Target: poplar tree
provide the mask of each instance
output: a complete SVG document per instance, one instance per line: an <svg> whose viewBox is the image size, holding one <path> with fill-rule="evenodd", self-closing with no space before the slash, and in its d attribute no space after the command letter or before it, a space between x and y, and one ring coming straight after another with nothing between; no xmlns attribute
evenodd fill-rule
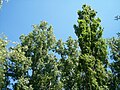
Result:
<svg viewBox="0 0 120 90"><path fill-rule="evenodd" d="M74 25L75 33L77 35L80 49L81 51L81 55L79 57L79 68L78 70L83 73L81 73L81 79L82 81L80 85L79 83L79 90L106 90L108 89L107 84L107 80L108 76L106 72L107 58L107 46L105 41L106 40L102 38L103 29L100 24L101 21L100 18L96 18L96 14L97 12L90 8L92 7L85 5L83 5L82 10L83 8L82 12L80 9L78 12L78 21L77 19L78 25Z"/></svg>

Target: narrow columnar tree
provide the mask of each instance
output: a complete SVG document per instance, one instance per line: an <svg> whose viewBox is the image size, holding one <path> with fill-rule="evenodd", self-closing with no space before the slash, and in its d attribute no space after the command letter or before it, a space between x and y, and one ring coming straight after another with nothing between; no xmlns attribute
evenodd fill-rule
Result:
<svg viewBox="0 0 120 90"><path fill-rule="evenodd" d="M81 52L81 54L79 58L79 71L82 72L81 75L82 82L81 83L79 86L79 89L84 90L106 90L108 89L107 84L107 76L108 76L106 72L107 60L107 46L105 41L102 37L103 29L100 25L101 20L100 19L95 17L96 15L96 11L92 10L90 6L84 5L83 4L82 10L83 8L82 12L80 9L78 12L78 25L74 25L75 33L77 35L80 48Z"/></svg>

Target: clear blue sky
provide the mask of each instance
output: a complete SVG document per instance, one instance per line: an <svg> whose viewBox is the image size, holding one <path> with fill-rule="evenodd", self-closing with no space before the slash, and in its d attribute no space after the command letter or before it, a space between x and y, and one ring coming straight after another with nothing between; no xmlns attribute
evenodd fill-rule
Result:
<svg viewBox="0 0 120 90"><path fill-rule="evenodd" d="M67 36L73 36L71 37L76 38L73 27L74 24L77 23L77 12L82 6L84 4L90 5L92 8L98 12L97 17L100 17L102 21L102 27L104 27L104 32L103 37L108 38L116 35L117 32L120 32L120 20L117 21L113 19L116 15L120 15L120 0L9 0L9 2L8 3L4 3L1 11L0 12L0 33L4 32L5 35L9 37L7 38L13 41L18 41L21 34L27 34L33 30L31 25L34 24L38 24L43 20L47 21L50 24L48 25L52 25L54 29L54 33L57 39L63 38L61 39L65 40L69 37Z"/></svg>

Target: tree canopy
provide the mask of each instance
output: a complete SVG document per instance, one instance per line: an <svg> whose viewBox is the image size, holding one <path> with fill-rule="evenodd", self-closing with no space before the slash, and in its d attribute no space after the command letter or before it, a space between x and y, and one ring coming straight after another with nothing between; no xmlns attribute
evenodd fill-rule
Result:
<svg viewBox="0 0 120 90"><path fill-rule="evenodd" d="M97 12L87 5L83 5L81 10L77 11L78 17L77 23L74 27L75 33L77 37L77 39L73 39L70 35L66 41L64 41L61 39L57 40L53 32L53 27L48 25L47 21L42 21L41 23L37 25L33 25L33 31L31 31L28 35L24 35L24 34L20 36L20 42L12 47L13 46L7 47L8 41L4 38L0 38L0 89L3 90L12 90L10 89L17 90L115 90L119 90L120 80L119 82L120 76L120 33L118 33L118 37L109 39L108 42L102 37L103 31L103 27L99 24L101 23L101 19L97 17L96 16ZM111 53L110 55L113 62L109 64L108 57L108 52L107 45L109 45ZM2 5L1 1L0 2Z"/></svg>

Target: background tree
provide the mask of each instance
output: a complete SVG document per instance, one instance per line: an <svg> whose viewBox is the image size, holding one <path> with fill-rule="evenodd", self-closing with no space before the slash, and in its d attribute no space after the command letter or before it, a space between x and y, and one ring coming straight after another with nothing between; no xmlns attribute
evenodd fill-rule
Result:
<svg viewBox="0 0 120 90"><path fill-rule="evenodd" d="M79 58L79 71L82 72L81 75L82 82L81 83L79 86L79 90L106 90L108 89L107 84L107 76L108 76L106 72L107 58L107 46L105 41L106 40L102 38L102 34L103 30L101 26L100 25L101 20L100 19L95 17L96 16L96 12L93 10L92 10L90 6L84 5L83 5L82 9L84 10L82 11L78 11L78 25L74 25L76 36L77 34L80 50L81 50L81 54Z"/></svg>
<svg viewBox="0 0 120 90"><path fill-rule="evenodd" d="M60 58L58 62L59 64L58 69L59 67L60 75L60 81L62 82L63 86L64 89L67 90L76 90L77 88L77 79L79 75L77 67L78 65L79 58L80 52L78 46L78 41L73 39L71 38L73 37L69 37L67 41L65 42L61 41L63 40L58 40L56 47L56 54L57 52L59 56L60 54Z"/></svg>
<svg viewBox="0 0 120 90"><path fill-rule="evenodd" d="M111 81L110 86L111 90L115 90L115 89L119 90L120 88L120 33L116 34L119 36L115 38L116 37L114 37L110 39L109 38L108 44L109 42L110 52L111 53L110 57L112 61L111 65L110 66L110 67L112 71L112 77L110 83Z"/></svg>
<svg viewBox="0 0 120 90"><path fill-rule="evenodd" d="M15 81L13 82L18 82L14 84L13 83L13 88L16 90L29 90L30 88L29 84L28 86L29 80L29 75L28 71L30 70L31 60L31 58L30 57L26 57L25 54L26 49L27 51L27 46L23 47L19 44L13 48L12 47L10 48L9 57L10 62L9 64L9 68L8 75Z"/></svg>
<svg viewBox="0 0 120 90"><path fill-rule="evenodd" d="M10 69L12 73L12 78L18 82L14 85L14 88L17 88L17 90L29 90L30 88L34 90L40 90L55 89L59 90L61 89L61 85L58 79L58 76L59 72L57 66L57 60L56 56L55 56L53 51L55 46L54 46L56 41L54 35L53 36L53 31L52 26L48 27L46 22L41 22L41 24L39 25L33 25L34 29L28 36L23 35L20 37L21 43L16 46L17 47L11 48L10 55L10 59L12 63L11 64Z"/></svg>
<svg viewBox="0 0 120 90"><path fill-rule="evenodd" d="M5 38L7 37L1 37L0 40L0 89L4 88L8 88L6 87L7 85L7 78L6 74L7 70L6 68L7 62L6 60L7 56L7 51L6 47L7 43L7 40Z"/></svg>

